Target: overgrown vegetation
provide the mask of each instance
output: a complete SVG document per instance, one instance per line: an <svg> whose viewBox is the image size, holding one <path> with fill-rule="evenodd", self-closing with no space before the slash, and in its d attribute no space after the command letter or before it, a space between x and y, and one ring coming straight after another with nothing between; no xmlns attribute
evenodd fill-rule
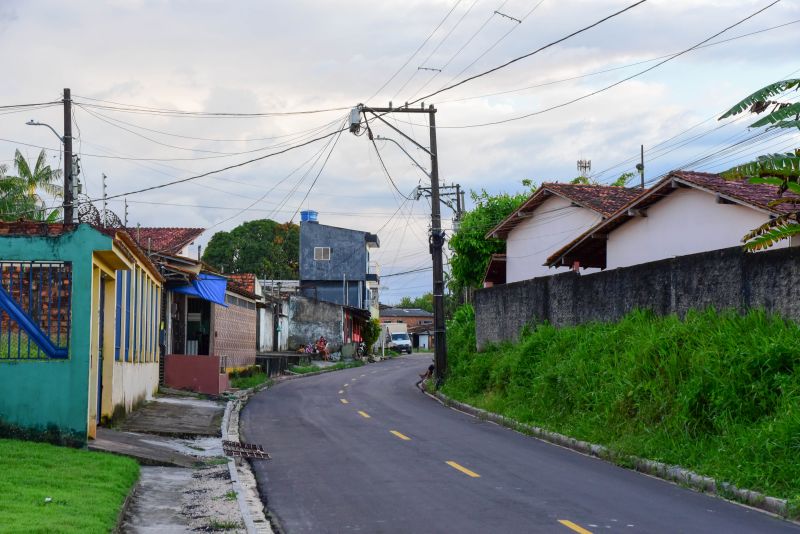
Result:
<svg viewBox="0 0 800 534"><path fill-rule="evenodd" d="M247 389L255 387L269 381L269 378L265 372L258 366L252 366L245 369L229 372L229 378L231 387L238 389Z"/></svg>
<svg viewBox="0 0 800 534"><path fill-rule="evenodd" d="M121 506L138 477L139 467L134 460L121 456L53 446L46 444L0 439L0 496L0 529L4 532L48 532L107 533L114 529Z"/></svg>
<svg viewBox="0 0 800 534"><path fill-rule="evenodd" d="M19 440L41 442L72 447L83 447L85 444L84 436L78 432L70 432L61 430L58 426L52 424L42 428L23 427L6 421L0 418L0 440L4 438Z"/></svg>
<svg viewBox="0 0 800 534"><path fill-rule="evenodd" d="M800 504L800 376L800 326L756 310L745 315L708 311L688 313L684 321L674 316L657 317L648 312L633 312L617 323L593 324L558 329L545 324L524 330L518 343L494 346L481 353L475 353L474 313L469 306L459 310L448 328L449 375L442 391L451 397L512 418L631 454L685 467L745 487L788 499L795 505Z"/></svg>
<svg viewBox="0 0 800 534"><path fill-rule="evenodd" d="M366 364L364 361L355 360L351 362L339 362L331 366L321 367L313 365L303 366L293 366L288 369L292 372L299 374L307 374L313 372L342 370L343 369L360 367Z"/></svg>

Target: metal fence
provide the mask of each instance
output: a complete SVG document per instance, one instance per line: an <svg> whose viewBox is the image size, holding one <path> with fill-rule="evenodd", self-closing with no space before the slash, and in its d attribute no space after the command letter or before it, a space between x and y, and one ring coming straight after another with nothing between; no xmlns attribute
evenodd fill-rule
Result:
<svg viewBox="0 0 800 534"><path fill-rule="evenodd" d="M17 360L42 360L67 358L69 353L72 287L72 265L68 262L22 262L0 261L0 361Z"/></svg>

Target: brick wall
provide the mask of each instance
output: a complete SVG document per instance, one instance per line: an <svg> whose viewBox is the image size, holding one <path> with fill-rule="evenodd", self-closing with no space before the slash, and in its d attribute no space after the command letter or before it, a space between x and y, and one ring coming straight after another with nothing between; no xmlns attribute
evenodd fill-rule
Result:
<svg viewBox="0 0 800 534"><path fill-rule="evenodd" d="M675 313L682 317L689 309L732 309L743 311L753 308L760 308L800 322L800 248L792 247L757 253L746 253L735 247L720 250L684 256L586 275L579 275L572 272L478 290L475 294L476 330L478 349L484 347L486 343L517 339L521 329L525 324L548 322L557 326L568 326L594 321L607 322L617 320L634 309L649 309L660 315Z"/></svg>
<svg viewBox="0 0 800 534"><path fill-rule="evenodd" d="M410 328L422 325L433 327L433 317L431 316L417 317L409 316L407 317L387 317L380 320L381 324L404 323Z"/></svg>
<svg viewBox="0 0 800 534"><path fill-rule="evenodd" d="M224 365L228 368L249 366L255 364L256 350L256 335L257 313L255 308L251 309L237 304L229 304L227 308L219 305L214 305L214 328L215 332L214 345L214 354L223 358Z"/></svg>

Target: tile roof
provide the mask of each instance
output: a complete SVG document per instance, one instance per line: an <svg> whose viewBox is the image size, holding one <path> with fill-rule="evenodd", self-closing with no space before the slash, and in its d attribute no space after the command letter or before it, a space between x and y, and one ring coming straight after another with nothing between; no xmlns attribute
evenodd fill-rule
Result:
<svg viewBox="0 0 800 534"><path fill-rule="evenodd" d="M621 208L642 194L642 190L610 186L556 183L543 183L522 205L486 234L486 238L506 238L511 231L524 220L523 214L532 212L551 196L556 195L587 209L594 211L604 218L609 217Z"/></svg>
<svg viewBox="0 0 800 534"><path fill-rule="evenodd" d="M249 273L243 273L239 274L233 274L227 275L229 285L235 285L253 294L256 294L256 278L255 274Z"/></svg>
<svg viewBox="0 0 800 534"><path fill-rule="evenodd" d="M185 246L189 244L202 234L206 230L202 228L158 227L139 227L137 228L128 228L128 232L139 244L143 249L152 252L159 252L175 254L180 252Z"/></svg>
<svg viewBox="0 0 800 534"><path fill-rule="evenodd" d="M798 199L798 203L788 203L770 207L769 202L778 198L778 187L764 184L752 184L746 181L726 180L717 174L688 171L672 171L663 179L610 217L591 228L551 255L544 264L549 266L569 265L578 260L582 267L593 267L606 268L606 241L603 237L636 216L628 210L643 210L665 198L675 191L675 186L688 187L705 191L717 195L722 199L778 215L800 209L800 196L787 192L783 196ZM593 239L596 235L599 239Z"/></svg>
<svg viewBox="0 0 800 534"><path fill-rule="evenodd" d="M380 310L380 317L432 317L433 313L421 309L405 308L388 308Z"/></svg>

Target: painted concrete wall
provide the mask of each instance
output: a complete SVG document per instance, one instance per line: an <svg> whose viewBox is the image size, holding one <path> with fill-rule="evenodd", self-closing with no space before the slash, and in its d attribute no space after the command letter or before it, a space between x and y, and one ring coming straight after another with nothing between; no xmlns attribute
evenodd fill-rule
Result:
<svg viewBox="0 0 800 534"><path fill-rule="evenodd" d="M506 243L506 278L509 283L541 276L547 276L568 270L568 266L557 268L549 268L543 265L547 257L601 220L600 215L593 211L582 207L572 207L570 202L560 197L554 196L544 201L534 212L533 216L526 219L509 233ZM596 271L587 268L586 273Z"/></svg>
<svg viewBox="0 0 800 534"><path fill-rule="evenodd" d="M345 290L347 294L346 306L357 307L365 308L369 305L368 298L369 296L364 282L352 281L344 283L341 280L337 281L328 281L302 282L300 293L305 297L322 301L345 305Z"/></svg>
<svg viewBox="0 0 800 534"><path fill-rule="evenodd" d="M131 412L135 405L142 401L152 399L158 389L159 371L159 362L149 363L135 363L114 361L113 368L112 397L111 401L114 408L119 406L124 408L126 413Z"/></svg>
<svg viewBox="0 0 800 534"><path fill-rule="evenodd" d="M306 298L301 296L293 296L289 298L288 313L288 350L295 350L298 346L312 343L323 336L328 340L329 347L332 352L340 350L343 340L343 320L342 307L338 305Z"/></svg>
<svg viewBox="0 0 800 534"><path fill-rule="evenodd" d="M647 210L647 217L637 217L624 224L609 234L607 244L607 268L612 269L679 256L741 245L741 238L749 231L767 221L768 214L736 204L718 204L713 194L693 189L679 189ZM789 241L778 243L775 248L789 247Z"/></svg>
<svg viewBox="0 0 800 534"><path fill-rule="evenodd" d="M72 291L70 348L68 360L30 361L0 361L0 419L27 427L44 428L51 423L83 440L87 437L89 408L90 327L92 295L92 249L110 250L113 246L111 238L92 229L86 225L80 225L74 232L57 237L25 236L4 236L0 238L0 260L45 261L68 261L72 263L73 286Z"/></svg>
<svg viewBox="0 0 800 534"><path fill-rule="evenodd" d="M165 358L165 382L167 386L179 389L191 390L200 393L217 395L230 388L227 373L220 373L221 362L218 356L168 354Z"/></svg>
<svg viewBox="0 0 800 534"><path fill-rule="evenodd" d="M366 232L329 226L317 223L301 222L300 233L300 259L299 264L300 279L310 281L341 281L344 273L348 280L366 280L367 266L369 260L366 244ZM330 260L314 260L314 247L330 247Z"/></svg>
<svg viewBox="0 0 800 534"><path fill-rule="evenodd" d="M682 317L688 310L712 307L718 310L731 309L742 311L760 308L800 322L800 286L796 282L800 277L800 249L796 247L781 248L754 254L744 252L738 247L695 254L585 275L568 272L479 290L475 294L476 331L478 348L490 343L517 339L523 326L546 321L556 326L568 326L592 321L605 322L615 321L635 309L651 310L658 315L677 314Z"/></svg>

